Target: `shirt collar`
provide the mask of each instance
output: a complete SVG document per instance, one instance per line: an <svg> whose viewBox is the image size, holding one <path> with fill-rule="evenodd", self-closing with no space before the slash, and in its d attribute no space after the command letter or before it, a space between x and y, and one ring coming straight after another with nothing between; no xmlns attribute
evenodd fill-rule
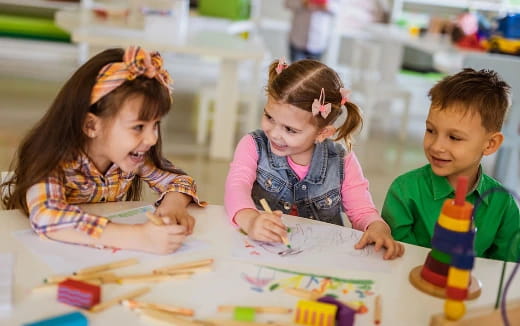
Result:
<svg viewBox="0 0 520 326"><path fill-rule="evenodd" d="M121 171L117 165L113 163L111 165L104 175L99 171L95 165L88 156L87 154L82 152L78 156L75 160L68 162L64 164L64 168L73 170L77 170L81 171L84 175L96 177L106 177L110 176L114 174L131 175L132 173L128 174Z"/></svg>
<svg viewBox="0 0 520 326"><path fill-rule="evenodd" d="M448 181L446 177L436 175L430 167L428 171L432 186L433 199L437 200L454 196L454 189ZM482 178L483 174L481 165L479 168L477 176L477 181L475 184L468 192L470 194L474 192L487 206L488 202L488 196L482 199L481 196L485 189L485 185Z"/></svg>

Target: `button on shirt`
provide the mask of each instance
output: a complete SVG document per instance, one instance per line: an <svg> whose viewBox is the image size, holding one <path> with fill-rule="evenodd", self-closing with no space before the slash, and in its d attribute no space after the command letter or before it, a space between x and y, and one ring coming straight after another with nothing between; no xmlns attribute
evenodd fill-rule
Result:
<svg viewBox="0 0 520 326"><path fill-rule="evenodd" d="M392 184L388 191L381 214L391 228L394 239L425 247L430 247L435 225L438 219L444 201L449 198L454 198L454 190L445 177L435 175L429 164L421 168L409 172L398 177ZM504 192L494 192L482 198L485 192L495 187L500 186L499 182L481 172L476 185L467 195L466 200L474 204L477 200L482 201L476 210L475 225L477 230L474 244L476 255L482 257L498 259L519 259L510 255L510 245L513 235L520 229L520 220L518 206L512 196Z"/></svg>
<svg viewBox="0 0 520 326"><path fill-rule="evenodd" d="M124 200L134 178L139 177L144 181L155 191L161 194L160 201L165 194L172 191L183 193L192 197L197 204L202 205L197 196L195 183L192 177L185 175L181 175L158 169L150 162L144 163L136 173L125 173L114 163L103 176L86 155L80 155L77 160L62 162L57 170L44 180L29 188L26 197L32 227L39 235L65 228L72 227L94 237L99 237L109 221L107 218L85 212L76 205L86 203L109 202Z"/></svg>

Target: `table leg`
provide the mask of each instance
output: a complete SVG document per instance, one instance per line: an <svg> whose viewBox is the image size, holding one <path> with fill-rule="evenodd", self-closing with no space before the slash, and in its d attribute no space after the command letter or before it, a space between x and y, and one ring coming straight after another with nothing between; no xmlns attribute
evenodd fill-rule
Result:
<svg viewBox="0 0 520 326"><path fill-rule="evenodd" d="M217 90L215 108L215 112L213 120L213 127L211 133L209 157L216 159L230 159L234 150L234 139L236 127L238 104L238 62L234 60L223 59L220 64L219 78L217 84Z"/></svg>

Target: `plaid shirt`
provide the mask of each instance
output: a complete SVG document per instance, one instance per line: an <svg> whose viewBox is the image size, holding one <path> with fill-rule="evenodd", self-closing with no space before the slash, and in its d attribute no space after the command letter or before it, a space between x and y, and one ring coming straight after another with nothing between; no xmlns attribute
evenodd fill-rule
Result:
<svg viewBox="0 0 520 326"><path fill-rule="evenodd" d="M196 193L196 186L192 177L185 175L180 175L158 169L150 161L143 164L137 173L125 173L114 163L103 176L86 155L81 155L77 160L62 162L59 167L62 173L62 177L56 172L47 177L44 181L38 183L29 188L26 195L31 224L34 230L39 234L43 234L65 228L72 227L94 237L99 237L109 221L107 218L85 212L77 204L120 201L124 199L133 179L137 176L143 179L155 191L161 194L159 203L166 193L173 191L183 193L192 197L194 202L203 207L205 202L200 202Z"/></svg>

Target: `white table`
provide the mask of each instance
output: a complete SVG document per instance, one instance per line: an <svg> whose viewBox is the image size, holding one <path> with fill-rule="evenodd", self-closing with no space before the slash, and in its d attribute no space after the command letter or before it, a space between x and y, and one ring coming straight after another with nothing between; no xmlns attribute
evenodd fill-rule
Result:
<svg viewBox="0 0 520 326"><path fill-rule="evenodd" d="M193 33L188 32L185 39L177 42L172 39L171 31L165 30L163 35L156 35L152 37L143 30L135 29L126 29L100 25L84 19L86 12L79 10L63 10L56 13L55 20L58 25L71 33L72 41L78 43L84 50L87 46L112 47L118 46L125 47L138 44L148 49L191 55L217 57L220 61L220 70L216 88L217 94L209 154L211 158L220 159L230 159L234 150L234 138L236 127L238 100L238 64L248 60L254 60L254 68L251 72L251 87L260 89L260 67L266 51L260 39L246 41L223 30L199 30ZM258 102L252 99L251 103L256 106ZM260 94L257 90L251 94ZM250 110L256 110L253 106Z"/></svg>
<svg viewBox="0 0 520 326"><path fill-rule="evenodd" d="M260 295L251 290L247 296L239 296L234 289L243 285L240 279L226 279L226 275L236 273L245 263L230 259L232 233L236 231L229 225L223 207L211 205L206 208L191 207L190 211L195 217L197 222L193 236L210 244L207 250L191 254L181 254L169 256L157 256L157 260L125 268L121 273L148 272L156 266L170 265L179 262L211 257L215 258L215 267L213 272L201 274L190 280L164 282L152 286L152 291L143 297L143 301L174 303L195 309L197 319L209 317L224 319L227 317L216 313L216 307L221 304L264 305L278 305L293 308L297 299L288 295L273 292ZM377 292L383 297L382 316L383 325L427 325L432 314L442 313L444 301L419 292L408 281L409 271L414 267L424 263L428 249L405 244L406 252L404 257L390 262L391 273L362 272L351 270L323 270L318 266L311 270L305 271L340 277L366 279L374 279ZM2 226L0 230L0 252L11 252L15 254L15 263L14 308L6 315L0 317L0 325L15 325L73 311L72 307L57 302L53 291L49 292L31 293L30 289L41 283L43 278L53 274L52 270L17 240L13 236L13 231L29 228L28 220L18 211L0 211ZM477 259L473 275L483 282L482 294L477 300L466 302L468 309L494 303L502 265L501 262L485 259ZM87 313L91 325L146 325L134 313L121 306L116 306L97 314ZM90 206L89 210L105 214L142 205L140 202L99 204ZM103 290L111 298L143 285L104 285ZM516 277L509 292L509 299L520 298L520 278ZM356 315L356 326L373 325L372 314ZM505 275L509 275L512 264Z"/></svg>

